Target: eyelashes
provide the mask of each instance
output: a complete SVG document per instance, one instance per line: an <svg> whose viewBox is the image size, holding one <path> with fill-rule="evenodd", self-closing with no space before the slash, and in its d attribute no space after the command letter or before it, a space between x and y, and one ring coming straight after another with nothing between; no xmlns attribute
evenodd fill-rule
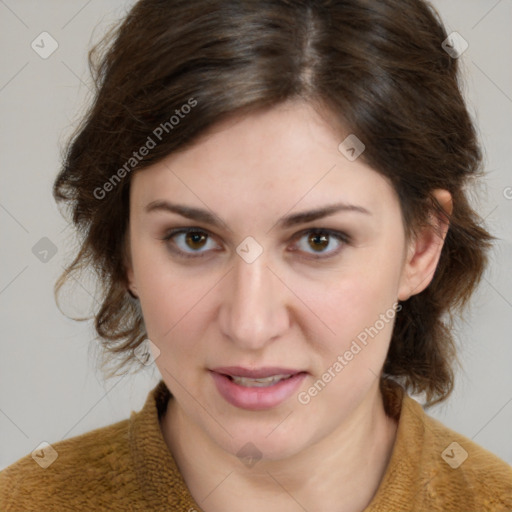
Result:
<svg viewBox="0 0 512 512"><path fill-rule="evenodd" d="M194 243L200 243L205 240L208 242L214 240L210 236L208 232L198 228L179 228L174 230L173 230L165 236L162 240L167 243L168 247L172 252L182 256L190 258L190 257L195 258L203 257L206 253L206 251L197 251L187 252L182 249L174 247L172 242L177 245L174 241L178 236L185 236L185 241L190 240Z"/></svg>
<svg viewBox="0 0 512 512"><path fill-rule="evenodd" d="M299 233L292 238L297 241L294 248L290 249L291 252L301 252L308 255L304 258L313 259L326 259L337 255L350 241L349 235L343 232L339 231L321 228L310 228ZM311 242L318 247L310 252L306 249L312 249ZM302 244L302 247L296 248L304 239L306 244ZM323 250L327 248L332 248L329 250ZM315 249L323 249L319 251ZM334 249L331 247L334 245Z"/></svg>
<svg viewBox="0 0 512 512"><path fill-rule="evenodd" d="M315 260L331 258L339 253L345 245L350 244L351 238L346 232L323 228L309 228L292 236L293 244L289 252L298 252L301 258ZM218 252L222 250L221 246L215 242L214 237L206 230L196 227L188 227L186 228L177 228L170 231L161 239L166 245L170 252L181 258L202 258L209 255L213 251ZM307 242L301 244L303 240ZM313 247L308 244L312 243ZM335 248L331 249L334 244ZM310 248L311 252L306 249Z"/></svg>

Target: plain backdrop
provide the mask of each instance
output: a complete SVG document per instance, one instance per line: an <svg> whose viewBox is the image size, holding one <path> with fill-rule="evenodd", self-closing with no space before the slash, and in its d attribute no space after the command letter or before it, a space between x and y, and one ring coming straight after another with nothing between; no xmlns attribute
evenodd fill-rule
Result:
<svg viewBox="0 0 512 512"><path fill-rule="evenodd" d="M36 448L43 440L52 443L122 420L141 408L150 389L158 382L160 375L154 365L137 374L113 379L104 383L95 367L95 335L91 323L70 321L55 306L52 285L74 252L73 234L53 201L50 188L60 166L61 150L91 98L91 82L87 66L87 51L133 3L120 0L32 0L0 0L0 26L2 57L0 72L0 136L0 207L1 253L0 298L2 329L0 344L0 470ZM512 464L512 342L512 67L509 62L512 51L512 2L508 0L438 0L433 2L445 21L448 32L457 31L470 45L459 59L464 73L464 92L484 146L487 177L477 205L490 230L500 239L493 252L491 263L465 322L461 322L456 334L465 371L457 373L456 390L446 403L428 410L430 414ZM77 283L72 299L63 304L63 310L75 315L94 303L94 286L86 281ZM45 31L59 44L55 52L44 60L30 45ZM41 247L48 251L46 262L41 260ZM46 49L51 49L51 40L47 39Z"/></svg>

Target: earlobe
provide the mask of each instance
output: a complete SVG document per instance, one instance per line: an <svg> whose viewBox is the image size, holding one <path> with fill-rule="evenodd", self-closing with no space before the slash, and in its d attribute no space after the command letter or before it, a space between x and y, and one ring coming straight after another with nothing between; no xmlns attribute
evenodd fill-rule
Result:
<svg viewBox="0 0 512 512"><path fill-rule="evenodd" d="M125 265L127 282L127 290L128 292L133 298L138 299L137 288L134 282L134 275L132 267L130 266Z"/></svg>
<svg viewBox="0 0 512 512"><path fill-rule="evenodd" d="M423 291L432 281L441 253L449 226L448 219L453 210L452 195L444 189L436 189L431 194L443 211L438 212L432 212L430 216L430 225L423 227L409 245L398 294L398 299L403 301Z"/></svg>
<svg viewBox="0 0 512 512"><path fill-rule="evenodd" d="M135 284L135 281L131 256L130 249L130 241L129 232L127 229L127 236L125 241L124 252L124 265L126 277L127 285L127 291L134 299L138 299L137 288Z"/></svg>
<svg viewBox="0 0 512 512"><path fill-rule="evenodd" d="M129 255L126 255L124 264L126 277L127 287L128 292L133 298L138 299L137 287L136 287L134 275L133 267L131 263L131 259Z"/></svg>

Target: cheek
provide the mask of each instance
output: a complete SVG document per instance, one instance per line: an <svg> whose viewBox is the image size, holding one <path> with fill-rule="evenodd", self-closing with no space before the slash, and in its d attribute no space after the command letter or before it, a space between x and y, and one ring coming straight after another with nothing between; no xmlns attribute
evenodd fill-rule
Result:
<svg viewBox="0 0 512 512"><path fill-rule="evenodd" d="M384 278L371 277L365 278L351 276L341 280L337 287L331 286L325 294L318 293L311 307L334 332L317 338L316 344L313 350L319 356L314 365L315 374L300 396L300 404L307 404L312 417L328 414L333 421L337 421L350 411L354 410L380 374L387 354L396 315L394 289L388 277Z"/></svg>
<svg viewBox="0 0 512 512"><path fill-rule="evenodd" d="M333 273L329 280L320 280L315 283L310 281L298 290L298 295L306 298L305 302L316 315L307 315L311 322L308 330L314 333L318 340L316 350L323 355L323 364L328 366L328 362L335 360L337 356L348 350L358 353L356 359L377 368L377 362L385 358L396 314L394 307L399 276L399 265L395 258L389 258L389 264L385 266L386 258L380 258L380 264L372 258L359 257L357 265L347 265L346 271ZM359 352L357 346L362 347Z"/></svg>
<svg viewBox="0 0 512 512"><path fill-rule="evenodd" d="M171 278L161 279L156 272L146 274L143 290L140 294L142 310L148 337L159 349L159 357L154 361L161 374L166 378L173 375L182 375L185 368L190 369L202 362L201 356L205 349L203 345L205 326L208 322L208 300L200 300L207 292L204 285L199 290L189 278L179 277L175 275ZM167 383L175 394L179 392L171 382ZM184 381L183 375L179 380Z"/></svg>
<svg viewBox="0 0 512 512"><path fill-rule="evenodd" d="M197 314L200 309L199 299L205 294L207 284L198 282L184 272L172 265L164 250L156 247L153 240L151 243L134 244L132 251L132 258L137 284L137 289L147 331L149 338L159 345L168 343L169 339L173 337L182 325L190 324L190 318Z"/></svg>
<svg viewBox="0 0 512 512"><path fill-rule="evenodd" d="M207 291L204 285L196 286L187 279L181 279L177 276L167 280L159 278L155 275L148 275L143 288L140 293L141 305L149 337L153 336L159 343L168 344L170 340L179 340L182 332L186 329L186 338L190 341L194 329L199 329L203 321L203 317L207 314L204 309L206 302L200 301Z"/></svg>

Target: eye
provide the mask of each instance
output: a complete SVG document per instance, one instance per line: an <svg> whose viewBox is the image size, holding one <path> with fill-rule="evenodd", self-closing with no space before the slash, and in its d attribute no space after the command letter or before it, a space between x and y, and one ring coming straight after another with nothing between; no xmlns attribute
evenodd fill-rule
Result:
<svg viewBox="0 0 512 512"><path fill-rule="evenodd" d="M298 237L298 242L296 245L300 251L310 254L313 259L320 258L327 258L335 255L341 250L342 246L349 243L350 237L346 234L342 232L327 229L315 228L300 233ZM295 251L298 249L294 248L290 251ZM312 252L308 251L312 248Z"/></svg>
<svg viewBox="0 0 512 512"><path fill-rule="evenodd" d="M292 252L299 251L310 254L305 258L312 259L328 258L337 254L345 244L350 243L350 236L345 233L328 229L314 228L302 232L294 237L298 242L288 250ZM205 256L211 250L218 250L220 247L213 240L209 233L199 228L193 227L188 228L178 228L169 232L162 240L167 243L169 250L181 257L190 258L196 258Z"/></svg>
<svg viewBox="0 0 512 512"><path fill-rule="evenodd" d="M173 230L165 236L162 240L167 242L170 250L184 257L201 257L210 250L218 247L208 233L198 228L193 227L191 228L182 228ZM178 248L172 246L174 245Z"/></svg>

